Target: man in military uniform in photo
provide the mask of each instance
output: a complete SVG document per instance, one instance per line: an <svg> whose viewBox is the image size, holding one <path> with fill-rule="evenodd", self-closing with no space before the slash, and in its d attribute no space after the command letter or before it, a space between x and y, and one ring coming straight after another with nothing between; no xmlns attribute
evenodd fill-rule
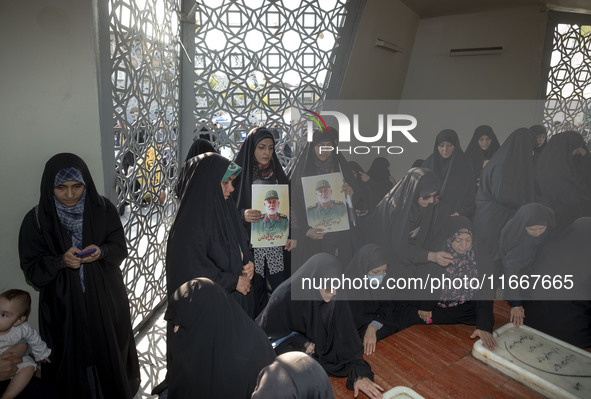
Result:
<svg viewBox="0 0 591 399"><path fill-rule="evenodd" d="M289 229L289 220L287 216L278 212L280 203L277 191L275 190L268 190L265 195L264 204L266 212L261 215L261 220L253 225L254 233L260 236L275 236L288 231Z"/></svg>
<svg viewBox="0 0 591 399"><path fill-rule="evenodd" d="M332 190L328 181L323 179L318 181L316 184L316 195L318 202L312 206L308 207L307 210L308 219L311 227L331 226L331 222L337 221L342 218L347 214L347 208L344 202L332 200Z"/></svg>

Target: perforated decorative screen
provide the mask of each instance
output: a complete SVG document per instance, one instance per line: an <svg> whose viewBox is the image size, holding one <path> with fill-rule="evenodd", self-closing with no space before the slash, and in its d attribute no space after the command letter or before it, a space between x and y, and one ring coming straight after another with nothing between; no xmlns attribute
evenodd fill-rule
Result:
<svg viewBox="0 0 591 399"><path fill-rule="evenodd" d="M549 135L567 130L575 130L581 132L589 144L591 140L590 130L591 120L591 19L588 24L563 23L558 20L548 27L553 30L552 41L552 46L546 91L546 99L544 113L544 124L548 129Z"/></svg>

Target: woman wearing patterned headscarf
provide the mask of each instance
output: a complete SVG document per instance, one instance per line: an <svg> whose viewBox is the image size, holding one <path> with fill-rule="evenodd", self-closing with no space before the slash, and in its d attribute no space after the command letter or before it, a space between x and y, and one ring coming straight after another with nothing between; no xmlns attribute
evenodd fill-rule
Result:
<svg viewBox="0 0 591 399"><path fill-rule="evenodd" d="M116 208L105 198L98 194L87 166L83 160L74 154L62 153L51 158L46 164L42 179L39 204L26 215L21 226L19 238L19 251L21 266L28 281L40 290L39 309L40 335L52 350L50 362L43 365L42 378L52 385L60 397L77 398L132 398L138 390L140 377L138 359L131 327L128 298L119 266L127 254L124 232Z"/></svg>
<svg viewBox="0 0 591 399"><path fill-rule="evenodd" d="M244 142L234 161L244 171L236 178L236 190L231 193L247 231L250 236L251 226L260 226L264 224L280 227L288 224L288 216L275 212L275 217L270 219L258 209L252 209L252 186L256 184L267 185L266 191L272 189L272 185L280 184L284 185L289 183L275 151L275 142L272 132L264 128L258 128L250 132ZM273 290L287 278L286 272L289 268L289 251L291 251L291 241L289 238L285 246L265 247L253 247L255 270L253 285L256 293L258 305L256 313L263 309L268 301L268 297ZM275 198L275 204L279 204L279 198Z"/></svg>

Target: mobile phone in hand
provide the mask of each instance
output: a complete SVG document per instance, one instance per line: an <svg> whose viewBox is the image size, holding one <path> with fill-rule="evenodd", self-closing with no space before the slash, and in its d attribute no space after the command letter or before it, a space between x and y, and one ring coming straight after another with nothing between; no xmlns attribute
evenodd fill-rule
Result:
<svg viewBox="0 0 591 399"><path fill-rule="evenodd" d="M95 252L96 252L97 248L93 248L74 254L78 257L81 258L85 258L91 255Z"/></svg>

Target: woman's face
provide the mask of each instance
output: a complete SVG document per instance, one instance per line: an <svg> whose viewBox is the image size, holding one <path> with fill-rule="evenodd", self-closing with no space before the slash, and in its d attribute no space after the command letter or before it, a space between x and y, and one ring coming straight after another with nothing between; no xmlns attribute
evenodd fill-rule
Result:
<svg viewBox="0 0 591 399"><path fill-rule="evenodd" d="M386 273L387 267L388 267L387 264L384 264L369 271L368 274L368 275L373 276L380 276Z"/></svg>
<svg viewBox="0 0 591 399"><path fill-rule="evenodd" d="M427 195L421 196L418 199L418 204L422 207L426 207L430 205L430 204L434 204L437 200L440 194L436 191Z"/></svg>
<svg viewBox="0 0 591 399"><path fill-rule="evenodd" d="M236 175L232 175L221 183L221 186L224 198L226 201L234 190L234 189L232 181L236 178Z"/></svg>
<svg viewBox="0 0 591 399"><path fill-rule="evenodd" d="M333 148L333 143L330 141L322 141L317 144L314 148L316 156L319 160L324 161L329 157L332 151L327 148L328 147Z"/></svg>
<svg viewBox="0 0 591 399"><path fill-rule="evenodd" d="M446 141L442 141L438 146L438 150L441 156L445 159L450 158L453 153L455 146L451 143Z"/></svg>
<svg viewBox="0 0 591 399"><path fill-rule="evenodd" d="M488 136L484 135L478 139L478 143L482 151L485 151L490 147L491 143L492 140Z"/></svg>
<svg viewBox="0 0 591 399"><path fill-rule="evenodd" d="M525 229L528 235L529 235L535 238L536 237L540 237L546 231L547 227L548 226L538 225L534 225L530 226L526 226Z"/></svg>
<svg viewBox="0 0 591 399"><path fill-rule="evenodd" d="M85 187L82 183L75 181L68 181L54 187L54 195L58 200L61 203L66 206L71 207L77 204L84 192Z"/></svg>
<svg viewBox="0 0 591 399"><path fill-rule="evenodd" d="M458 235L452 243L451 245L454 251L455 251L460 254L463 254L470 250L472 246L472 235L467 233L463 233Z"/></svg>
<svg viewBox="0 0 591 399"><path fill-rule="evenodd" d="M274 143L273 139L269 138L264 138L258 142L255 148L254 155L255 158L258 163L263 165L267 165L270 161L272 157L274 150Z"/></svg>
<svg viewBox="0 0 591 399"><path fill-rule="evenodd" d="M336 294L336 289L330 290L332 289L319 289L321 295L324 302L329 303Z"/></svg>
<svg viewBox="0 0 591 399"><path fill-rule="evenodd" d="M536 136L537 146L538 148L542 146L546 140L547 136L546 134L541 133Z"/></svg>

